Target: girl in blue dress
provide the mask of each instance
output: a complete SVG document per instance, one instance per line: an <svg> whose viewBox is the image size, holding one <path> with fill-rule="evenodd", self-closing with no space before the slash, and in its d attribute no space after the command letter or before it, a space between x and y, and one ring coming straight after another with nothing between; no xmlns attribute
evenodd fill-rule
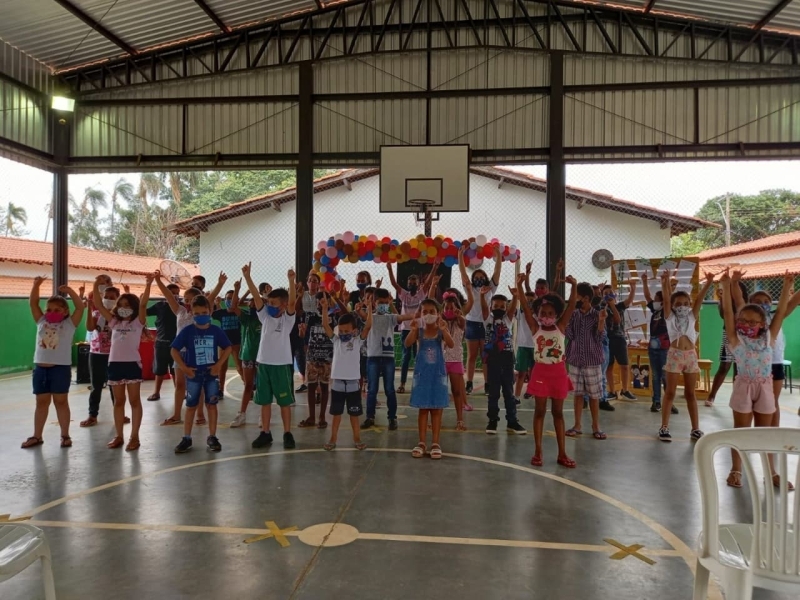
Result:
<svg viewBox="0 0 800 600"><path fill-rule="evenodd" d="M442 459L442 451L439 442L443 411L448 405L449 400L448 379L443 350L443 344L450 349L454 346L454 342L448 330L446 322L441 318L439 304L431 299L424 299L420 305L419 316L411 321L411 330L405 342L406 348L418 343L413 379L413 386L409 405L419 409L418 424L420 442L413 448L412 455L415 459L425 455L429 414L432 427L432 442L430 453L431 459Z"/></svg>

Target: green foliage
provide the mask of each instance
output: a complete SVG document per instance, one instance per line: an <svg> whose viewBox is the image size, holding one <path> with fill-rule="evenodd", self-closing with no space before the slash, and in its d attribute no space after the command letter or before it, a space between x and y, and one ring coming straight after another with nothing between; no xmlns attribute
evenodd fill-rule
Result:
<svg viewBox="0 0 800 600"><path fill-rule="evenodd" d="M695 232L689 232L671 238L671 257L678 257L695 256L708 248L702 241L697 239Z"/></svg>
<svg viewBox="0 0 800 600"><path fill-rule="evenodd" d="M27 211L22 207L9 202L5 208L0 207L0 235L7 237L21 237L27 235L28 231L22 227L27 224Z"/></svg>

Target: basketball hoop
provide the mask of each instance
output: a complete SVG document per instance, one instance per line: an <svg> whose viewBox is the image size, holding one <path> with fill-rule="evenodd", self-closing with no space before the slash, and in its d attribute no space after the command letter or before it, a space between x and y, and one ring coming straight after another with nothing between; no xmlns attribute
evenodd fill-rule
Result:
<svg viewBox="0 0 800 600"><path fill-rule="evenodd" d="M429 237L432 235L432 221L439 221L439 212L432 213L430 209L435 203L433 200L427 199L416 199L408 201L408 204L416 209L414 214L415 216L415 223L424 222L425 235Z"/></svg>

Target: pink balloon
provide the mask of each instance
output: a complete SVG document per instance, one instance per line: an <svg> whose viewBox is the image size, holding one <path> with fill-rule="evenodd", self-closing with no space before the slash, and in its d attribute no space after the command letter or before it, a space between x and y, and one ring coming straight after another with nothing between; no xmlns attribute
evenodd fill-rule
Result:
<svg viewBox="0 0 800 600"><path fill-rule="evenodd" d="M328 258L332 258L337 257L338 253L337 249L333 246L329 246L328 248L327 246L325 251Z"/></svg>
<svg viewBox="0 0 800 600"><path fill-rule="evenodd" d="M327 247L327 243L324 241L320 241L319 243L318 241L317 248L319 250L323 250Z"/></svg>

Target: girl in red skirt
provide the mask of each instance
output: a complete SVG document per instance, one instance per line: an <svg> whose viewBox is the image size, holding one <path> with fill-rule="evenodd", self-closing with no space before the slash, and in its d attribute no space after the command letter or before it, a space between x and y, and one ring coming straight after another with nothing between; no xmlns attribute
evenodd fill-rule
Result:
<svg viewBox="0 0 800 600"><path fill-rule="evenodd" d="M527 323L531 330L534 344L534 365L526 392L535 398L535 409L533 422L535 445L535 452L531 460L532 466L542 466L542 444L544 421L547 410L547 398L551 399L551 409L558 446L557 464L573 469L576 465L574 460L567 456L565 448L565 423L563 415L563 403L573 387L566 370L565 353L565 329L576 306L577 292L576 281L571 275L564 280L571 285L569 301L566 307L563 299L558 294L550 293L538 298L530 308L527 303L521 303ZM524 297L523 292L524 274L520 274L517 280L518 297Z"/></svg>

